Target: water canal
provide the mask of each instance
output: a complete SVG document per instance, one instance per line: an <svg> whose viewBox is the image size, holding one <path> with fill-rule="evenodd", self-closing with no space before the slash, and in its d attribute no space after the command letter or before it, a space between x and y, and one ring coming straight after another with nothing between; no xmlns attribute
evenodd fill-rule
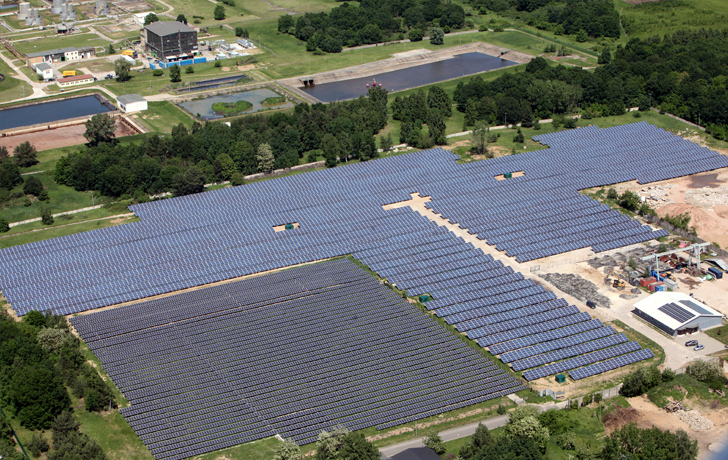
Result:
<svg viewBox="0 0 728 460"><path fill-rule="evenodd" d="M299 89L324 102L328 102L352 99L368 94L367 83L371 84L374 80L389 91L398 91L464 76L515 65L518 63L477 52L471 52L452 57L452 58L370 76L326 83Z"/></svg>

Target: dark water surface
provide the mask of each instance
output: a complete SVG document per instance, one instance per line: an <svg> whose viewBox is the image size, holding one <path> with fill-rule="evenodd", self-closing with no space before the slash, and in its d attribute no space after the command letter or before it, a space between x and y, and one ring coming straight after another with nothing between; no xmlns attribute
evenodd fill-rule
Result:
<svg viewBox="0 0 728 460"><path fill-rule="evenodd" d="M515 65L518 63L476 52L471 52L440 61L420 65L408 68L379 74L371 76L327 83L301 89L323 102L329 102L356 98L361 95L366 95L368 90L366 85L374 80L389 91L397 91L438 82L467 75Z"/></svg>
<svg viewBox="0 0 728 460"><path fill-rule="evenodd" d="M37 124L54 122L66 119L97 114L111 111L113 109L102 103L97 97L91 95L81 97L14 108L0 110L0 130L8 129Z"/></svg>
<svg viewBox="0 0 728 460"><path fill-rule="evenodd" d="M688 188L701 188L705 187L710 188L717 188L722 185L724 185L724 183L718 180L718 173L713 173L704 175L694 176L691 178L691 182L688 186Z"/></svg>

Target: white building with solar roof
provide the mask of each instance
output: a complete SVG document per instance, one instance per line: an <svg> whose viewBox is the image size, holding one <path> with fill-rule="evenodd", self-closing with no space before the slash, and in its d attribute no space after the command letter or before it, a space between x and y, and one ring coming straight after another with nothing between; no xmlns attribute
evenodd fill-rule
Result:
<svg viewBox="0 0 728 460"><path fill-rule="evenodd" d="M676 336L693 333L722 325L722 314L714 310L706 305L683 293L677 292L656 292L649 297L635 304L635 313L667 333Z"/></svg>

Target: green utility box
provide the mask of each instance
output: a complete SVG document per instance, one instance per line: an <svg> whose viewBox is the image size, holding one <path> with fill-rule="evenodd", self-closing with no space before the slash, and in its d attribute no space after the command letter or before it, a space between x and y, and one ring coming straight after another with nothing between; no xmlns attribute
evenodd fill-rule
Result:
<svg viewBox="0 0 728 460"><path fill-rule="evenodd" d="M294 229L294 225L292 224L286 224L285 226L285 230L290 230Z"/></svg>
<svg viewBox="0 0 728 460"><path fill-rule="evenodd" d="M561 374L557 374L556 377L556 381L559 383L563 383L567 380L566 379L565 375Z"/></svg>
<svg viewBox="0 0 728 460"><path fill-rule="evenodd" d="M512 173L505 173L504 176L504 178L508 179L512 178Z"/></svg>
<svg viewBox="0 0 728 460"><path fill-rule="evenodd" d="M419 301L423 303L427 302L431 300L431 297L428 295L420 295L419 297Z"/></svg>

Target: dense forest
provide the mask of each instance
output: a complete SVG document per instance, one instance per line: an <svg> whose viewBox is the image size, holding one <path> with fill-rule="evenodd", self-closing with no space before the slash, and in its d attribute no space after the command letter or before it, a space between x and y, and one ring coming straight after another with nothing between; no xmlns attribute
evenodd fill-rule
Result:
<svg viewBox="0 0 728 460"><path fill-rule="evenodd" d="M290 34L307 43L307 51L321 50L330 53L341 52L343 46L349 47L364 44L372 44L403 37L406 32L411 32L413 41L422 39L422 35L433 26L442 27L447 33L451 29L461 29L465 24L465 12L462 6L449 2L438 0L362 0L358 8L347 3L334 8L328 13L307 13L295 19L288 15L281 16L278 21L278 32Z"/></svg>
<svg viewBox="0 0 728 460"><path fill-rule="evenodd" d="M94 368L88 364L82 353L79 340L71 333L63 316L34 311L25 316L22 322L16 322L3 310L0 314L0 403L6 410L10 410L24 427L33 430L52 429L52 449L47 440L35 433L27 448L37 457L48 450L47 459L52 460L68 460L82 458L86 460L105 460L104 453L97 443L78 431L79 426L72 414L72 401L67 387L75 398L83 401L84 410L91 412L116 407L115 399L110 389ZM0 422L0 450L7 445L6 429Z"/></svg>
<svg viewBox="0 0 728 460"><path fill-rule="evenodd" d="M583 118L624 113L626 107L639 107L646 110L651 105L694 122L704 123L716 138L723 139L728 135L728 31L700 31L680 32L662 38L656 37L645 40L633 39L624 47L618 46L610 62L591 71L576 67L552 66L542 57L534 58L527 66L525 72L509 73L487 83L480 76L458 84L453 96L459 110L466 113L466 124L471 125L476 120L485 120L491 123L532 123L534 119L545 118L553 114L572 112L580 109Z"/></svg>
<svg viewBox="0 0 728 460"><path fill-rule="evenodd" d="M237 118L231 121L231 126L221 123L195 123L190 130L180 124L172 129L171 135L166 137L150 136L144 142L128 145L106 142L63 158L56 165L54 178L59 183L71 186L78 190L99 190L102 194L114 197L130 195L141 200L146 195L169 191L179 195L203 191L204 183L231 180L235 183L241 183L243 175L289 167L324 156L328 166L335 166L337 161L368 160L377 156L374 136L387 125L387 90L372 87L367 96L350 101L330 104L299 104L293 112L278 112L271 115L256 115ZM269 151L273 157L269 163L261 156L263 151Z"/></svg>

